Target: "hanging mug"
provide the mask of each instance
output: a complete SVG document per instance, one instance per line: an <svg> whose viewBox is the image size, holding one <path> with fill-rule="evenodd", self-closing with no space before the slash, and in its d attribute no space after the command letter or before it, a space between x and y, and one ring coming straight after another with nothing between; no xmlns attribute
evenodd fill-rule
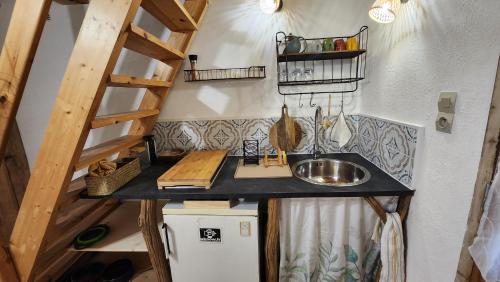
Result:
<svg viewBox="0 0 500 282"><path fill-rule="evenodd" d="M358 50L358 44L356 38L357 37L351 37L347 39L346 46L347 50L352 51Z"/></svg>
<svg viewBox="0 0 500 282"><path fill-rule="evenodd" d="M326 38L325 40L324 38L322 45L322 49L324 52L327 51L332 51L334 50L334 46L333 39L331 38Z"/></svg>
<svg viewBox="0 0 500 282"><path fill-rule="evenodd" d="M321 53L322 51L322 42L319 40L313 40L307 44L306 52L309 53Z"/></svg>
<svg viewBox="0 0 500 282"><path fill-rule="evenodd" d="M344 40L342 39L337 39L336 41L335 39L334 46L334 50L337 51L345 51L346 49L346 44Z"/></svg>

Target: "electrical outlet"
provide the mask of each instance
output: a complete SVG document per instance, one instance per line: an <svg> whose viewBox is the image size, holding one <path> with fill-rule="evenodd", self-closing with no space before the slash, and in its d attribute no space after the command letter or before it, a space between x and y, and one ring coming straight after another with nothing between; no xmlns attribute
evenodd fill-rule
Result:
<svg viewBox="0 0 500 282"><path fill-rule="evenodd" d="M244 221L240 222L240 235L244 237L248 237L251 236L251 225L249 221Z"/></svg>
<svg viewBox="0 0 500 282"><path fill-rule="evenodd" d="M435 124L436 130L442 132L447 133L451 133L454 117L455 111L455 107L457 96L457 92L441 92L438 101L438 113Z"/></svg>

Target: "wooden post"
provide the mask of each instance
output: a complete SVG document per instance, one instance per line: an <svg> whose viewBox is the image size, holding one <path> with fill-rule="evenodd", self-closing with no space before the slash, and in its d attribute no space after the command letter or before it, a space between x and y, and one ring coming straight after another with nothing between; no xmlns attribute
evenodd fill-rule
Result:
<svg viewBox="0 0 500 282"><path fill-rule="evenodd" d="M497 67L496 79L492 96L487 126L484 138L481 156L474 188L474 192L468 218L467 229L464 238L455 280L458 281L468 281L472 280L473 269L474 263L468 249L472 243L476 235L483 212L483 203L486 193L486 185L493 179L499 153L500 127L500 57ZM477 269L474 278L478 281Z"/></svg>
<svg viewBox="0 0 500 282"><path fill-rule="evenodd" d="M28 162L25 153L19 130L15 121L8 137L7 148L3 162L0 161L0 238L6 242L9 240L19 209L29 177L30 172Z"/></svg>
<svg viewBox="0 0 500 282"><path fill-rule="evenodd" d="M106 87L107 80L114 67L126 40L126 31L140 6L140 0L100 0L90 2L63 79L36 162L34 166L10 241L10 251L21 281L30 281L34 279L35 270L46 243L48 231L55 219L60 200L67 189L74 172L74 167L80 157L90 129L90 123L94 119ZM26 14L20 15L25 26ZM27 6L24 10L29 11L31 7Z"/></svg>
<svg viewBox="0 0 500 282"><path fill-rule="evenodd" d="M24 0L15 2L4 44L0 56L0 162L2 162L7 144L7 137L11 130L12 125L15 118L26 83L44 26L48 16L48 13L52 0Z"/></svg>
<svg viewBox="0 0 500 282"><path fill-rule="evenodd" d="M280 205L279 199L268 199L268 217L266 237L265 247L266 267L266 282L277 282L279 279L279 213Z"/></svg>
<svg viewBox="0 0 500 282"><path fill-rule="evenodd" d="M148 251L149 256L154 269L157 275L158 281L163 282L171 282L172 280L169 266L164 249L164 246L161 237L159 233L157 215L157 200L141 200L141 208L138 223L144 237Z"/></svg>
<svg viewBox="0 0 500 282"><path fill-rule="evenodd" d="M385 223L387 219L386 212L384 209L373 196L365 196L367 197L363 197L368 203L372 208L381 220L383 224L384 223Z"/></svg>
<svg viewBox="0 0 500 282"><path fill-rule="evenodd" d="M15 267L11 258L8 251L7 244L0 238L0 282L15 282L19 281Z"/></svg>
<svg viewBox="0 0 500 282"><path fill-rule="evenodd" d="M398 205L396 210L400 216L402 222L404 222L405 221L407 217L409 212L409 208L411 201L412 195L403 195L405 196L400 196L398 201Z"/></svg>
<svg viewBox="0 0 500 282"><path fill-rule="evenodd" d="M401 220L403 231L404 258L405 264L405 277L406 275L406 264L407 244L406 221L409 212L409 208L411 201L412 195L405 195L399 197L397 206L396 211L399 215ZM386 223L387 219L386 211L380 203L372 196L363 197L369 204L383 223ZM376 277L376 281L380 281L381 268L378 269Z"/></svg>
<svg viewBox="0 0 500 282"><path fill-rule="evenodd" d="M16 122L11 129L11 134L8 135L8 141L5 159L2 163L0 159L0 282L18 281L17 273L10 255L7 243L11 234L19 210L19 206L23 196L26 183L30 172L18 128Z"/></svg>
<svg viewBox="0 0 500 282"><path fill-rule="evenodd" d="M410 203L411 203L412 195L407 195L403 196L400 196L398 201L398 205L396 210L400 217L403 231L403 235L404 255L405 267L404 272L406 278L407 270L407 245L408 247L407 239L407 235L406 220L408 216Z"/></svg>

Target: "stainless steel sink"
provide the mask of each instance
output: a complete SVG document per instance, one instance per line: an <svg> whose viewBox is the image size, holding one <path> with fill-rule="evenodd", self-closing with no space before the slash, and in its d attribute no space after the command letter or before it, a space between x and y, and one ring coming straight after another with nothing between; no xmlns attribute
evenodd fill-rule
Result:
<svg viewBox="0 0 500 282"><path fill-rule="evenodd" d="M292 170L294 175L300 179L314 184L330 186L352 186L361 184L367 182L371 177L371 175L367 169L354 163L346 161L334 159L308 159L306 160L300 161L293 166Z"/></svg>

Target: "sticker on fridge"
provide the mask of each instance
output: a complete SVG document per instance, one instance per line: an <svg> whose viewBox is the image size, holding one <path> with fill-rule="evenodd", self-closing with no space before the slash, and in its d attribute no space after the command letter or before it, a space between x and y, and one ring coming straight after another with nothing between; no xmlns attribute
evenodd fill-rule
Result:
<svg viewBox="0 0 500 282"><path fill-rule="evenodd" d="M219 228L199 228L200 241L205 242L210 242L221 243L221 229Z"/></svg>

